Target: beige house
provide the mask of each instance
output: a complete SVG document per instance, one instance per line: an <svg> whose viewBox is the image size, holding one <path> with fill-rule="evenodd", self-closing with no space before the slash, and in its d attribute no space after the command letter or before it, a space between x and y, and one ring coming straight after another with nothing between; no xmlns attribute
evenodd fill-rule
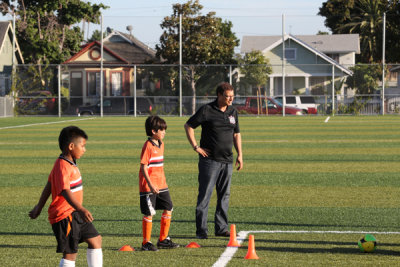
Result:
<svg viewBox="0 0 400 267"><path fill-rule="evenodd" d="M143 64L149 62L158 62L155 56L155 51L151 48L141 42L131 35L122 33L118 31L112 31L103 41L103 96L107 97L122 98L134 95L134 64ZM69 87L70 95L70 106L76 106L94 104L100 99L100 76L101 46L100 42L94 41L84 46L79 52L63 63L63 67L62 82L64 87ZM137 90L144 86L144 82L139 81Z"/></svg>

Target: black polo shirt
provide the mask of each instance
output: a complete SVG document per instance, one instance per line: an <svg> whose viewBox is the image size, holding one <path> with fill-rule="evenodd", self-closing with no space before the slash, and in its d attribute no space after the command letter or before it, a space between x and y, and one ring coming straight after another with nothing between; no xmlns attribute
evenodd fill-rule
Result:
<svg viewBox="0 0 400 267"><path fill-rule="evenodd" d="M240 133L237 110L232 106L228 106L224 113L219 108L216 99L215 101L200 107L197 111L186 123L195 130L200 124L202 128L200 144L201 148L209 149L211 151L209 157L214 160L220 162L232 163L233 159L232 147L233 145L233 133Z"/></svg>

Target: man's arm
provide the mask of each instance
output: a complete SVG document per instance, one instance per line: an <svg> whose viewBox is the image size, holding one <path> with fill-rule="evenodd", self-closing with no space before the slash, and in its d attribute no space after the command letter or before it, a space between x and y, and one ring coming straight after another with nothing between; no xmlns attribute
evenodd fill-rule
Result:
<svg viewBox="0 0 400 267"><path fill-rule="evenodd" d="M47 200L51 194L51 183L49 182L48 181L43 190L40 198L38 203L29 213L29 217L32 219L36 219L40 214Z"/></svg>
<svg viewBox="0 0 400 267"><path fill-rule="evenodd" d="M72 191L70 189L66 189L62 191L61 194L72 207L81 214L82 218L87 222L91 222L93 221L93 217L91 213L78 202L73 195Z"/></svg>
<svg viewBox="0 0 400 267"><path fill-rule="evenodd" d="M237 152L237 157L235 166L239 166L237 168L238 171L242 169L243 167L243 160L242 149L242 145L241 134L239 133L234 133L234 146Z"/></svg>
<svg viewBox="0 0 400 267"><path fill-rule="evenodd" d="M204 157L208 157L208 153L209 153L207 150L202 148L197 145L197 142L195 138L194 129L186 123L184 126L187 138L189 142L195 151Z"/></svg>

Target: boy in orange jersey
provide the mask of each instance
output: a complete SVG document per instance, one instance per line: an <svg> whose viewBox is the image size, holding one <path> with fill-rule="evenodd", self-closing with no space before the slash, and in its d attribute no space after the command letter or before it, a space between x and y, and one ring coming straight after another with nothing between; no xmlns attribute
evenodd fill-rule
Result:
<svg viewBox="0 0 400 267"><path fill-rule="evenodd" d="M85 145L88 137L84 131L77 127L73 126L63 128L59 136L59 146L62 153L56 161L50 174L47 183L42 192L41 196L37 205L29 212L29 216L33 219L37 218L40 214L51 193L52 201L48 209L49 219L55 236L57 240L57 253L63 253L63 257L59 264L60 267L75 266L75 261L77 256L78 244L84 242L88 243L87 256L87 262L89 267L100 267L103 265L102 244L102 239L92 223L93 219L92 215L87 209L82 206L83 196L82 178L79 170L76 164L76 159L79 159L86 151Z"/></svg>
<svg viewBox="0 0 400 267"><path fill-rule="evenodd" d="M152 217L157 209L163 210L161 218L160 236L156 246L159 248L176 248L180 246L173 242L168 236L170 225L173 206L170 196L164 172L163 165L164 143L162 142L167 128L166 122L158 116L149 116L146 120L145 125L146 133L149 138L144 144L142 150L140 160L139 182L140 198L140 203L141 211L144 216L142 222L143 239L142 246L142 250L147 251L157 251L157 248L150 242L152 226Z"/></svg>

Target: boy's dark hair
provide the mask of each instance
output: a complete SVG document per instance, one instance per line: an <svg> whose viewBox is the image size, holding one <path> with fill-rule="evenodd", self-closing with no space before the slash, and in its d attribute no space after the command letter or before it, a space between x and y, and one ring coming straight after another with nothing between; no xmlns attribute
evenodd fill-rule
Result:
<svg viewBox="0 0 400 267"><path fill-rule="evenodd" d="M223 95L224 92L228 90L231 91L229 90L234 90L234 89L231 84L230 84L227 82L223 82L219 84L216 89L217 96L219 95Z"/></svg>
<svg viewBox="0 0 400 267"><path fill-rule="evenodd" d="M167 125L165 121L161 118L159 116L153 115L154 116L150 116L146 119L145 126L147 136L151 137L153 135L152 130L156 131L156 132L161 129L161 130L165 130L167 129Z"/></svg>
<svg viewBox="0 0 400 267"><path fill-rule="evenodd" d="M81 137L86 139L87 141L88 137L87 134L81 129L79 127L73 126L69 126L62 129L59 136L59 144L60 150L64 152L67 148L71 142L74 142L76 138Z"/></svg>

